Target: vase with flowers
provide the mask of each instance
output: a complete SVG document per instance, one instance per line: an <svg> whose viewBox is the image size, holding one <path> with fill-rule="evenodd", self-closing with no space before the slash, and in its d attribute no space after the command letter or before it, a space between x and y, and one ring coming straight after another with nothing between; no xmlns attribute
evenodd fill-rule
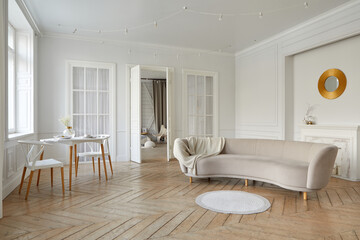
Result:
<svg viewBox="0 0 360 240"><path fill-rule="evenodd" d="M58 120L67 128L63 131L63 137L71 137L69 138L75 137L75 132L71 126L70 121L71 123L70 117L69 116L65 117L64 117Z"/></svg>
<svg viewBox="0 0 360 240"><path fill-rule="evenodd" d="M316 118L313 116L313 112L316 106L317 105L313 105L307 104L307 110L306 112L303 120L306 125L314 125L316 121Z"/></svg>

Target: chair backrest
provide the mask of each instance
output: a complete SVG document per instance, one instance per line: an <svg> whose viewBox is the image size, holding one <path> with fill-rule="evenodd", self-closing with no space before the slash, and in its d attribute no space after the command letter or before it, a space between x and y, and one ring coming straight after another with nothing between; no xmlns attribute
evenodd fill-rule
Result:
<svg viewBox="0 0 360 240"><path fill-rule="evenodd" d="M105 145L105 147L104 151L108 153L109 155L110 153L109 141L110 135L104 134L99 134L101 135L96 135L97 138L102 138L103 140L103 145ZM89 147L91 152L98 152L94 150L93 145L91 142L86 142L85 144Z"/></svg>
<svg viewBox="0 0 360 240"><path fill-rule="evenodd" d="M25 156L25 162L26 166L29 166L31 162L31 169L33 170L35 167L36 161L37 161L39 156L44 152L44 146L47 145L51 145L49 144L44 142L33 140L21 140L17 142L21 145L21 148ZM36 147L40 147L41 148L37 151Z"/></svg>

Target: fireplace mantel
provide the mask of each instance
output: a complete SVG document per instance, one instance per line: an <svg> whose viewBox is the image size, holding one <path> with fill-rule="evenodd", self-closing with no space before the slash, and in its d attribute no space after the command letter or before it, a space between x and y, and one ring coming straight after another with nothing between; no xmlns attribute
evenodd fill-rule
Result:
<svg viewBox="0 0 360 240"><path fill-rule="evenodd" d="M339 147L339 149L335 163L333 174L333 176L349 180L356 181L360 181L360 126L356 125L300 125L301 133L301 140L309 142L326 143L333 144Z"/></svg>

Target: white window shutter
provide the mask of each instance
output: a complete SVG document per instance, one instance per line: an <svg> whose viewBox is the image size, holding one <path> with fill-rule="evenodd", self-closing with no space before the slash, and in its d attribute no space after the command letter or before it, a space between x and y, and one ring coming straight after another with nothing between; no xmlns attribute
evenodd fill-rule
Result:
<svg viewBox="0 0 360 240"><path fill-rule="evenodd" d="M31 46L33 37L32 33L26 32L16 32L16 120L17 132L33 132L33 104L34 106L33 97L33 55Z"/></svg>

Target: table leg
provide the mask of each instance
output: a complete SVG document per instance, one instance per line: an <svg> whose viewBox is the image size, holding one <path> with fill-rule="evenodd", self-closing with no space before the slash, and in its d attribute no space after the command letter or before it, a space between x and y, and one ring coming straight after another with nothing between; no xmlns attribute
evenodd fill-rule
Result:
<svg viewBox="0 0 360 240"><path fill-rule="evenodd" d="M71 187L72 175L72 160L73 150L73 146L70 146L69 162L69 191L71 191Z"/></svg>
<svg viewBox="0 0 360 240"><path fill-rule="evenodd" d="M77 155L77 146L75 143L74 148L74 153L75 167L75 177L77 177L78 168Z"/></svg>
<svg viewBox="0 0 360 240"><path fill-rule="evenodd" d="M106 180L108 180L107 176L106 163L105 159L104 148L103 144L101 144L101 148L102 156L103 159L104 169Z"/></svg>

